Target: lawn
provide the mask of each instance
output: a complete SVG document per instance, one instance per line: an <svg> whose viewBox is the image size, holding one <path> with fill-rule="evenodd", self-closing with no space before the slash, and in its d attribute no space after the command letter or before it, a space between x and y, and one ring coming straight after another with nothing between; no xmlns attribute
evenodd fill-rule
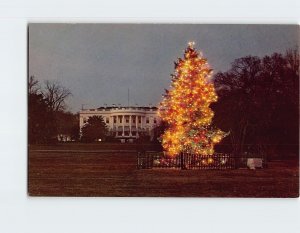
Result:
<svg viewBox="0 0 300 233"><path fill-rule="evenodd" d="M226 170L176 170L168 169L136 170L136 158L135 145L105 145L64 144L56 146L33 146L29 147L28 164L28 191L31 196L128 196L136 197L147 196L172 197L299 197L299 179L298 160L270 161L267 169L250 170L246 169Z"/></svg>

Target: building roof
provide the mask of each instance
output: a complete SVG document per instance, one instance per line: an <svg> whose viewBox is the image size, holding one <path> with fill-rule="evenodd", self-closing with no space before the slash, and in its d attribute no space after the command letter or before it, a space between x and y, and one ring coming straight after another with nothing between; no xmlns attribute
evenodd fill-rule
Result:
<svg viewBox="0 0 300 233"><path fill-rule="evenodd" d="M105 111L122 109L127 110L146 110L144 111L151 110L156 110L159 108L155 107L151 107L147 106L149 107L143 106L131 106L127 107L121 106L102 106L97 108L91 109L84 109L80 111L103 111L103 110Z"/></svg>
<svg viewBox="0 0 300 233"><path fill-rule="evenodd" d="M84 109L80 110L80 112L97 111L103 111L120 110L131 110L148 111L152 111L152 112L157 110L158 109L157 107L143 106L131 106L127 107L121 106L103 106L96 108Z"/></svg>

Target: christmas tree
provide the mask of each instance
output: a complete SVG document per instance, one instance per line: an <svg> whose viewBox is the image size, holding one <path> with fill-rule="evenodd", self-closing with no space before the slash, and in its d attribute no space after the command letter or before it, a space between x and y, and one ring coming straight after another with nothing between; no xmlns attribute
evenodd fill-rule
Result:
<svg viewBox="0 0 300 233"><path fill-rule="evenodd" d="M172 79L171 89L167 90L159 107L159 114L162 120L169 124L162 137L162 145L167 154L171 156L177 155L182 152L191 153L201 155L210 155L214 153L214 145L222 140L227 134L218 129L213 128L211 125L214 114L210 107L210 104L217 101L217 97L213 83L210 82L212 71L209 66L206 59L194 49L194 42L189 42L184 54L184 59L179 58L175 65L175 73L171 75Z"/></svg>

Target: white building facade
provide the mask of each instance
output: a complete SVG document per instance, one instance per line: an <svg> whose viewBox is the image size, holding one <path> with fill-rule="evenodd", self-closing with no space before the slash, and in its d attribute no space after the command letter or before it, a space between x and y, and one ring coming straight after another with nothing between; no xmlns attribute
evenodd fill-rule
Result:
<svg viewBox="0 0 300 233"><path fill-rule="evenodd" d="M117 107L113 106L111 107L102 107L94 109L82 110L79 112L80 118L80 130L87 121L89 117L94 116L102 116L104 121L108 128L111 135L123 142L127 141L132 141L138 138L142 133L150 136L151 140L153 137L153 129L160 123L160 119L157 114L157 107Z"/></svg>

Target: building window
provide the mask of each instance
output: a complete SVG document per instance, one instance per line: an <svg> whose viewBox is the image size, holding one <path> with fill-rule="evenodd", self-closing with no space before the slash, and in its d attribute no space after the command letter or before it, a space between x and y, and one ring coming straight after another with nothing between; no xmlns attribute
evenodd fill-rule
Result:
<svg viewBox="0 0 300 233"><path fill-rule="evenodd" d="M115 116L113 118L114 123L116 124L117 122L117 120Z"/></svg>
<svg viewBox="0 0 300 233"><path fill-rule="evenodd" d="M141 123L141 116L139 116L138 119L138 123Z"/></svg>
<svg viewBox="0 0 300 233"><path fill-rule="evenodd" d="M149 124L149 117L146 118L146 123Z"/></svg>
<svg viewBox="0 0 300 233"><path fill-rule="evenodd" d="M117 134L118 136L122 136L123 130L122 126L119 126L117 130Z"/></svg>
<svg viewBox="0 0 300 233"><path fill-rule="evenodd" d="M132 123L136 123L136 118L135 115L132 119Z"/></svg>
<svg viewBox="0 0 300 233"><path fill-rule="evenodd" d="M117 136L117 130L115 126L111 129L113 130L111 131L113 136Z"/></svg>
<svg viewBox="0 0 300 233"><path fill-rule="evenodd" d="M122 123L122 117L119 117L119 123Z"/></svg>
<svg viewBox="0 0 300 233"><path fill-rule="evenodd" d="M126 123L129 123L129 117L127 116L125 117Z"/></svg>
<svg viewBox="0 0 300 233"><path fill-rule="evenodd" d="M106 117L106 123L109 123L109 119L110 118Z"/></svg>
<svg viewBox="0 0 300 233"><path fill-rule="evenodd" d="M156 118L154 118L154 124L158 123L157 122Z"/></svg>

